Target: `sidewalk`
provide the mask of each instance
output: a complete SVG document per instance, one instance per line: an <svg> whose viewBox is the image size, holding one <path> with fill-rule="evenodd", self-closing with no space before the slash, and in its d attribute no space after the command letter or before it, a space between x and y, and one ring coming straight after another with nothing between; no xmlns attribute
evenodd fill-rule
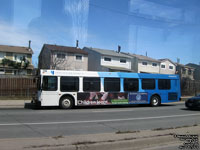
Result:
<svg viewBox="0 0 200 150"><path fill-rule="evenodd" d="M148 150L153 149L151 150L159 149L166 150L171 147L178 150L178 147L182 145L182 147L185 141L192 139L188 136L194 136L197 138L193 140L199 139L200 132L200 125L196 125L189 127L180 127L173 129L157 129L153 130L131 131L127 131L112 133L93 134L85 135L64 136L60 135L55 137L41 138L34 138L4 139L0 139L0 146L2 150L26 149L33 150L43 150L41 149L50 150L80 150L78 149L85 150L109 150L137 150L144 149ZM196 145L199 145L197 141L196 141ZM183 137L182 140L178 137Z"/></svg>
<svg viewBox="0 0 200 150"><path fill-rule="evenodd" d="M31 100L0 100L0 108L24 108L26 102L27 103L31 103Z"/></svg>

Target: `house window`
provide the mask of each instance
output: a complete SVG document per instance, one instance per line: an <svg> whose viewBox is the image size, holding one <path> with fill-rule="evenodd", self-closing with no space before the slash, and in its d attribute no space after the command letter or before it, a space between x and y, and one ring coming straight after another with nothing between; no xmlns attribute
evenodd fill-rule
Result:
<svg viewBox="0 0 200 150"><path fill-rule="evenodd" d="M161 64L161 68L164 69L165 69L165 64Z"/></svg>
<svg viewBox="0 0 200 150"><path fill-rule="evenodd" d="M61 53L57 53L57 58L61 59L65 59L65 54Z"/></svg>
<svg viewBox="0 0 200 150"><path fill-rule="evenodd" d="M120 59L120 63L126 63L126 59Z"/></svg>
<svg viewBox="0 0 200 150"><path fill-rule="evenodd" d="M169 68L171 70L175 69L173 67L173 66L170 65Z"/></svg>
<svg viewBox="0 0 200 150"><path fill-rule="evenodd" d="M104 57L104 61L109 61L110 63L111 60L112 59L108 57Z"/></svg>
<svg viewBox="0 0 200 150"><path fill-rule="evenodd" d="M147 66L147 62L142 62L142 65Z"/></svg>
<svg viewBox="0 0 200 150"><path fill-rule="evenodd" d="M152 66L155 67L157 66L157 63L152 63Z"/></svg>
<svg viewBox="0 0 200 150"><path fill-rule="evenodd" d="M75 58L76 56L76 60L81 61L83 60L83 56L81 55L76 55Z"/></svg>

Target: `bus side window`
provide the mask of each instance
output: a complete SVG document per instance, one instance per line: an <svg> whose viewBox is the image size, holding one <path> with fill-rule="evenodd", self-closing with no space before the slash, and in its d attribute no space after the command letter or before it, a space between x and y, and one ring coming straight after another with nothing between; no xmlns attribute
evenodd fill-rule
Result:
<svg viewBox="0 0 200 150"><path fill-rule="evenodd" d="M79 91L79 78L77 77L61 77L60 84L61 93L62 92L72 92Z"/></svg>
<svg viewBox="0 0 200 150"><path fill-rule="evenodd" d="M159 79L158 82L158 89L164 90L168 90L171 89L171 80L169 79Z"/></svg>
<svg viewBox="0 0 200 150"><path fill-rule="evenodd" d="M120 90L120 78L104 78L104 90L107 92L119 92Z"/></svg>
<svg viewBox="0 0 200 150"><path fill-rule="evenodd" d="M53 76L44 76L43 79L42 90L47 91L56 91L57 89L57 77Z"/></svg>
<svg viewBox="0 0 200 150"><path fill-rule="evenodd" d="M124 78L124 91L128 91L128 92L132 91L137 92L139 88L138 83L138 79L130 78Z"/></svg>
<svg viewBox="0 0 200 150"><path fill-rule="evenodd" d="M92 77L87 77L83 78L83 91L94 91L99 92L100 90L100 78Z"/></svg>
<svg viewBox="0 0 200 150"><path fill-rule="evenodd" d="M155 79L142 79L142 89L146 89L149 90L147 89L151 90L155 89Z"/></svg>

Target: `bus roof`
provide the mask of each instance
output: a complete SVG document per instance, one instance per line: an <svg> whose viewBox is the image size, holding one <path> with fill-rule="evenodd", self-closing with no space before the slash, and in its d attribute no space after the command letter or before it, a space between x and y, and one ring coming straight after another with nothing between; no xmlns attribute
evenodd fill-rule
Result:
<svg viewBox="0 0 200 150"><path fill-rule="evenodd" d="M117 72L104 72L86 71L76 71L58 70L42 70L44 69L40 70L40 75L51 76L70 76L89 77L111 77L115 78L119 77L124 78L151 78L168 79L179 79L179 75L171 74L153 74L139 73L135 73Z"/></svg>

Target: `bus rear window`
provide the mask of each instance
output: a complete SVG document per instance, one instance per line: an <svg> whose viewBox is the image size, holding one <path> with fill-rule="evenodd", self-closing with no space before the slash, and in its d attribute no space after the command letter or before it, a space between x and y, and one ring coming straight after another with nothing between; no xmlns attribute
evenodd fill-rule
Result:
<svg viewBox="0 0 200 150"><path fill-rule="evenodd" d="M158 88L161 89L165 90L166 89L170 89L171 87L171 83L169 79L159 79L158 82Z"/></svg>
<svg viewBox="0 0 200 150"><path fill-rule="evenodd" d="M57 77L53 76L44 76L43 79L42 90L47 91L56 91L57 89Z"/></svg>
<svg viewBox="0 0 200 150"><path fill-rule="evenodd" d="M79 91L79 78L77 77L61 77L60 84L60 88L62 92L68 92Z"/></svg>
<svg viewBox="0 0 200 150"><path fill-rule="evenodd" d="M155 89L155 80L153 79L142 79L142 89L149 89L150 90Z"/></svg>
<svg viewBox="0 0 200 150"><path fill-rule="evenodd" d="M116 92L120 91L120 78L104 78L104 91L107 91Z"/></svg>
<svg viewBox="0 0 200 150"><path fill-rule="evenodd" d="M124 91L135 91L133 92L138 91L138 79L129 78L125 78L124 81Z"/></svg>
<svg viewBox="0 0 200 150"><path fill-rule="evenodd" d="M83 90L86 91L100 91L100 78L89 77L85 77L83 80Z"/></svg>

